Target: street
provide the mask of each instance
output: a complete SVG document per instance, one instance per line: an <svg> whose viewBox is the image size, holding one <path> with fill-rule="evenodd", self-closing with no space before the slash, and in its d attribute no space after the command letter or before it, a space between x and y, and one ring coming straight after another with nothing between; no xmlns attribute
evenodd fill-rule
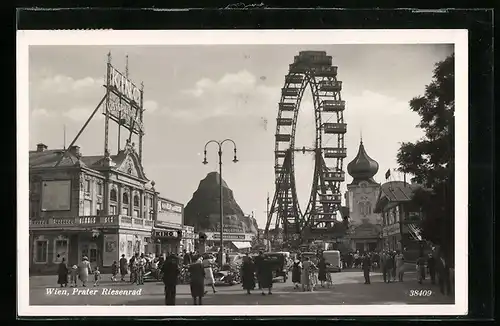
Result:
<svg viewBox="0 0 500 326"><path fill-rule="evenodd" d="M217 293L213 294L210 287L205 287L209 292L203 299L203 305L337 305L341 304L350 305L389 304L399 305L404 304L453 304L453 297L446 297L439 293L439 288L428 280L421 285L417 283L415 273L406 273L404 282L399 282L387 284L383 282L381 273L371 273L371 284L365 285L362 270L347 270L339 273L332 273L333 286L322 288L318 286L314 292L304 292L294 289L290 279L285 283L281 282L274 283L272 295L261 296L259 289L254 290L251 295L246 294L239 284L232 286L217 286ZM163 284L158 282L148 282L141 286L131 284L127 282L111 282L109 275L104 275L99 287L79 288L75 290L71 287L66 288L66 293L48 294L53 289L63 289L55 285L58 276L34 276L30 278L30 305L164 305ZM176 305L192 305L189 285L177 285ZM143 291L123 291L117 295L104 295L115 290L139 290ZM85 294L80 290L88 290L94 294Z"/></svg>

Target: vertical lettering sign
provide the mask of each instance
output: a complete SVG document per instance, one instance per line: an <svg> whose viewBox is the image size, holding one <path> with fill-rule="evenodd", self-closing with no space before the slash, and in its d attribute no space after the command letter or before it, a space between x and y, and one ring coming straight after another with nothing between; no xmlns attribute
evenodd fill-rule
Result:
<svg viewBox="0 0 500 326"><path fill-rule="evenodd" d="M110 86L114 87L116 92L120 95L126 98L129 102L134 104L139 105L141 98L141 92L138 87L137 87L128 79L115 68L111 65L110 74Z"/></svg>

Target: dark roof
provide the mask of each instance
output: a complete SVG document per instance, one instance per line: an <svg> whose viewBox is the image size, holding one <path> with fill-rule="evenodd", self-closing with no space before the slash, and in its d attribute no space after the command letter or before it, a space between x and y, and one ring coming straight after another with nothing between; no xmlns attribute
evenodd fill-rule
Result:
<svg viewBox="0 0 500 326"><path fill-rule="evenodd" d="M383 184L382 183L381 190L388 199L389 201L394 202L408 201L412 199L414 190L418 187L402 181L391 181Z"/></svg>
<svg viewBox="0 0 500 326"><path fill-rule="evenodd" d="M401 181L391 181L381 185L381 191L378 199L374 213L380 212L384 208L382 207L388 208L393 206L397 203L403 202L407 202L411 201L416 190L422 188L422 186L418 184L411 184Z"/></svg>

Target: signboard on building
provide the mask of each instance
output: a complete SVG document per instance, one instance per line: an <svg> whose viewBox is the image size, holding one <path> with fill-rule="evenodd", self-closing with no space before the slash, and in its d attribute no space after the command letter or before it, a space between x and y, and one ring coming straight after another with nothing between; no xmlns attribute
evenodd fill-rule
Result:
<svg viewBox="0 0 500 326"><path fill-rule="evenodd" d="M222 240L235 241L252 241L253 237L255 236L254 234L246 233L224 233L223 235L224 239ZM207 240L220 240L220 233L216 232L205 232L206 236L207 236Z"/></svg>
<svg viewBox="0 0 500 326"><path fill-rule="evenodd" d="M154 233L154 237L159 238L176 238L180 237L182 233L179 233L179 230L154 230L153 235Z"/></svg>
<svg viewBox="0 0 500 326"><path fill-rule="evenodd" d="M42 211L69 211L71 208L71 180L52 180L50 181L43 181L42 186L42 199L41 201Z"/></svg>
<svg viewBox="0 0 500 326"><path fill-rule="evenodd" d="M104 247L103 262L103 266L110 266L112 265L114 261L118 260L119 254L119 246L118 235L114 234L105 234L104 237Z"/></svg>
<svg viewBox="0 0 500 326"><path fill-rule="evenodd" d="M183 225L183 209L182 205L168 201L164 199L158 199L158 206L157 221L161 223L163 222L168 223L179 225Z"/></svg>

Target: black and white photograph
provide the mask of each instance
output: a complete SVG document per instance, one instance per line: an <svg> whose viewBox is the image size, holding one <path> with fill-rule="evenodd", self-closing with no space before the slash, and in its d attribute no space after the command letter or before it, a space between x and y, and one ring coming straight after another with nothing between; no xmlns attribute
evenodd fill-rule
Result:
<svg viewBox="0 0 500 326"><path fill-rule="evenodd" d="M129 315L132 305L136 316L287 315L454 315L467 313L467 201L467 33L461 30L257 31L65 31L18 31L18 267L19 314L29 316Z"/></svg>

